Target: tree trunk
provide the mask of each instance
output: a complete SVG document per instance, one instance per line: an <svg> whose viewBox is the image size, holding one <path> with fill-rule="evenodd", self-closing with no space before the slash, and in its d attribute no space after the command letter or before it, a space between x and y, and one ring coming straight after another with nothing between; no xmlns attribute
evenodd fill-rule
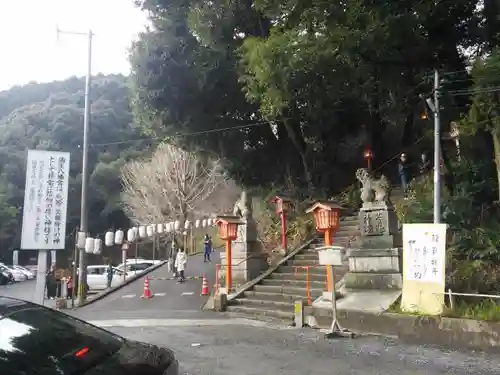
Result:
<svg viewBox="0 0 500 375"><path fill-rule="evenodd" d="M495 161L495 162L497 174L498 187L499 185L498 194L499 194L498 201L500 201L500 136L499 132L495 129L494 128L491 132L494 147Z"/></svg>

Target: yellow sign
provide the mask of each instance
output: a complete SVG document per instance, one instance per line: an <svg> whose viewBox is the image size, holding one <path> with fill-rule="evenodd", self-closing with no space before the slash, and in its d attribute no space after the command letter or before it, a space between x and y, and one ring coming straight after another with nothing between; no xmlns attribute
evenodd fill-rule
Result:
<svg viewBox="0 0 500 375"><path fill-rule="evenodd" d="M431 315L438 315L442 313L444 305L446 248L446 224L403 224L403 285L401 306L404 311L415 312Z"/></svg>

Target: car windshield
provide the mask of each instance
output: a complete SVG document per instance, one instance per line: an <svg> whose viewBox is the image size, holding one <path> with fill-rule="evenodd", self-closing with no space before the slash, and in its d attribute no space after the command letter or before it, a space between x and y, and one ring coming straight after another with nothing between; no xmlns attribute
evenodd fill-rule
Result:
<svg viewBox="0 0 500 375"><path fill-rule="evenodd" d="M33 305L29 305L0 317L0 374L19 375L68 375L83 374L119 350L124 343L121 338L84 322L51 310Z"/></svg>

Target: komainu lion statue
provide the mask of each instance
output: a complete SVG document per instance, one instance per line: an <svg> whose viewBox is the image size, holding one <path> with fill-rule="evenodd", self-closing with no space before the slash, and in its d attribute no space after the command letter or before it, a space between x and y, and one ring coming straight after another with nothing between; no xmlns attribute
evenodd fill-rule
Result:
<svg viewBox="0 0 500 375"><path fill-rule="evenodd" d="M361 168L356 171L356 178L362 183L361 194L361 199L363 203L381 202L390 203L390 198L391 186L389 181L386 176L382 175L378 179L373 176L366 168Z"/></svg>
<svg viewBox="0 0 500 375"><path fill-rule="evenodd" d="M233 215L241 217L243 219L251 219L252 217L252 199L250 195L245 191L242 191L241 194L240 198L235 202L233 209Z"/></svg>

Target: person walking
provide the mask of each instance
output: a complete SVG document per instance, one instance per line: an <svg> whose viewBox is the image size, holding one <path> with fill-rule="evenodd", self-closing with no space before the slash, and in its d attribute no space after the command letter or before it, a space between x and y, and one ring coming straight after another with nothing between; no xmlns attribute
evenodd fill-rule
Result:
<svg viewBox="0 0 500 375"><path fill-rule="evenodd" d="M425 175L431 171L432 169L431 163L429 159L428 160L427 155L424 151L421 155L421 159L419 165L419 171L421 176L424 175Z"/></svg>
<svg viewBox="0 0 500 375"><path fill-rule="evenodd" d="M55 299L56 295L56 291L57 287L55 277L55 268L53 265L48 272L46 274L46 281L47 297L50 301L50 299Z"/></svg>
<svg viewBox="0 0 500 375"><path fill-rule="evenodd" d="M114 274L114 269L112 264L110 260L108 263L108 266L106 270L107 276L107 288L109 288L111 287Z"/></svg>
<svg viewBox="0 0 500 375"><path fill-rule="evenodd" d="M409 179L409 168L410 168L406 153L402 153L398 162L398 174L400 178L401 184L401 186L405 194L407 191Z"/></svg>
<svg viewBox="0 0 500 375"><path fill-rule="evenodd" d="M71 299L72 298L73 290L73 281L71 276L70 275L67 279L67 292L66 297L67 299Z"/></svg>
<svg viewBox="0 0 500 375"><path fill-rule="evenodd" d="M212 251L212 242L207 233L204 238L204 262L210 262L210 255Z"/></svg>
<svg viewBox="0 0 500 375"><path fill-rule="evenodd" d="M175 262L175 266L178 273L179 278L179 282L182 283L185 281L185 275L184 273L186 268L187 262L187 256L183 248L180 248L177 254Z"/></svg>
<svg viewBox="0 0 500 375"><path fill-rule="evenodd" d="M174 278L176 278L177 280L178 275L176 263L176 260L178 252L178 248L175 238L172 242L171 246L171 250L170 257L172 263Z"/></svg>

